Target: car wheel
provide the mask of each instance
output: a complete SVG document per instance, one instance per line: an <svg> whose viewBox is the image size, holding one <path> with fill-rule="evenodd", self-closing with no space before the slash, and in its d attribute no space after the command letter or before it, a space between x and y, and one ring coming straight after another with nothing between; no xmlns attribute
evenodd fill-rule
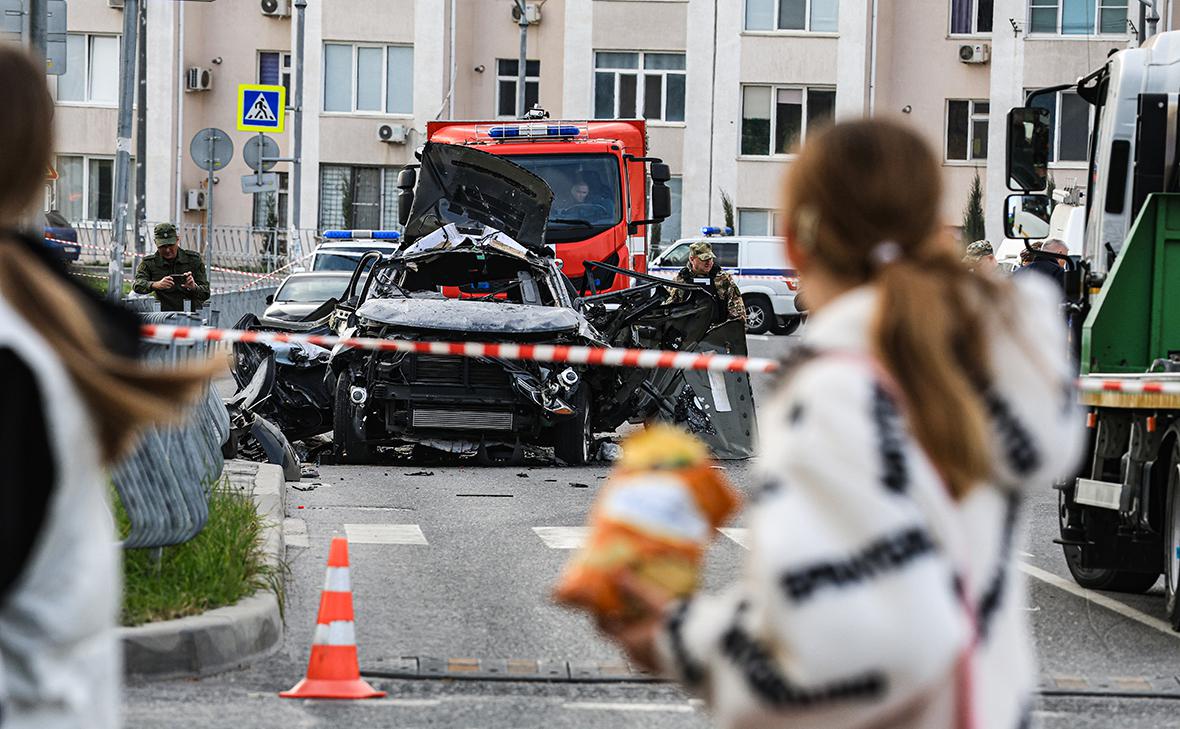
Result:
<svg viewBox="0 0 1180 729"><path fill-rule="evenodd" d="M566 465L576 466L585 464L590 460L593 438L590 405L591 401L588 384L583 380L570 404L574 409L574 414L565 418L554 427L554 449L556 458Z"/></svg>
<svg viewBox="0 0 1180 729"><path fill-rule="evenodd" d="M338 457L341 463L350 464L369 463L372 459L372 449L365 441L362 433L357 432L353 420L353 405L350 399L352 380L347 372L342 372L337 378L333 412L333 436Z"/></svg>
<svg viewBox="0 0 1180 729"><path fill-rule="evenodd" d="M769 330L774 314L768 298L762 296L751 296L744 298L746 311L746 329L749 334L762 334Z"/></svg>
<svg viewBox="0 0 1180 729"><path fill-rule="evenodd" d="M1163 567L1167 617L1173 629L1180 631L1180 442L1173 446L1170 462L1167 465L1168 469L1167 492L1165 498L1165 519L1163 535L1164 558Z"/></svg>
<svg viewBox="0 0 1180 729"><path fill-rule="evenodd" d="M1157 582L1158 574L1103 568L1083 567L1084 551L1095 547L1073 544L1065 544L1062 549L1071 575L1077 584L1088 589L1128 593L1144 593ZM1065 496L1064 491L1059 490L1059 518L1063 537L1065 534ZM1107 528L1092 529L1092 534L1105 533L1113 535L1115 530L1112 524ZM1100 519L1103 515L1094 515Z"/></svg>
<svg viewBox="0 0 1180 729"><path fill-rule="evenodd" d="M802 322L802 315L791 316L783 317L780 323L773 328L774 333L785 336L789 336L798 330Z"/></svg>

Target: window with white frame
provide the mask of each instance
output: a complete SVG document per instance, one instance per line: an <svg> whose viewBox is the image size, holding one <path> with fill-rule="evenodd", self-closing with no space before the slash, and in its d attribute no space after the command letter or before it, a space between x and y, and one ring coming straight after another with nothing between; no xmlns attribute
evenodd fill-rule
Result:
<svg viewBox="0 0 1180 729"><path fill-rule="evenodd" d="M750 85L742 87L742 112L740 154L762 156L792 154L805 139L807 133L830 121L834 115L836 89L819 87L779 87Z"/></svg>
<svg viewBox="0 0 1180 729"><path fill-rule="evenodd" d="M948 100L946 114L946 145L945 154L948 161L987 160L989 102L982 100Z"/></svg>
<svg viewBox="0 0 1180 729"><path fill-rule="evenodd" d="M595 53L594 117L598 119L623 118L640 118L673 122L683 122L685 118L685 92L686 86L685 53L664 53L600 51Z"/></svg>
<svg viewBox="0 0 1180 729"><path fill-rule="evenodd" d="M986 34L992 31L994 0L950 0L950 33L955 35Z"/></svg>
<svg viewBox="0 0 1180 729"><path fill-rule="evenodd" d="M56 158L56 171L59 177L54 183L54 207L70 222L93 221L111 221L114 216L114 159L109 157L94 157L79 155L61 155ZM129 189L135 190L135 166L133 158L129 171Z"/></svg>
<svg viewBox="0 0 1180 729"><path fill-rule="evenodd" d="M359 112L381 114L411 114L413 110L413 48L409 46L327 43L324 49L324 92L323 103L325 112Z"/></svg>
<svg viewBox="0 0 1180 729"><path fill-rule="evenodd" d="M400 230L397 212L397 177L401 167L388 167L333 165L320 165L319 224L320 229L361 229Z"/></svg>
<svg viewBox="0 0 1180 729"><path fill-rule="evenodd" d="M252 223L255 228L263 228L270 229L286 227L289 196L289 172L275 172L278 176L278 191L266 193L254 193L253 198L253 208Z"/></svg>
<svg viewBox="0 0 1180 729"><path fill-rule="evenodd" d="M519 63L518 59L497 59L496 108L496 118L517 118L517 90ZM540 60L527 60L525 66L526 75L525 84L525 112L539 102L539 84Z"/></svg>
<svg viewBox="0 0 1180 729"><path fill-rule="evenodd" d="M273 51L259 51L258 56L258 66L257 83L265 85L282 85L286 90L286 97L290 103L292 97L291 88L292 70L292 53Z"/></svg>
<svg viewBox="0 0 1180 729"><path fill-rule="evenodd" d="M1029 0L1029 32L1036 33L1070 35L1125 34L1128 30L1128 0Z"/></svg>
<svg viewBox="0 0 1180 729"><path fill-rule="evenodd" d="M1073 90L1047 94L1042 94L1033 99L1032 106L1047 109L1050 115L1050 162L1084 162L1088 159L1089 139L1091 125L1092 107Z"/></svg>
<svg viewBox="0 0 1180 729"><path fill-rule="evenodd" d="M745 0L745 29L751 31L771 31L780 30L822 32L838 32L838 10L839 0Z"/></svg>
<svg viewBox="0 0 1180 729"><path fill-rule="evenodd" d="M762 236L779 235L781 212L763 209L751 209L747 208L737 210L737 234L745 236Z"/></svg>
<svg viewBox="0 0 1180 729"><path fill-rule="evenodd" d="M113 105L117 105L118 91L120 38L116 36L68 34L66 48L67 58L66 73L59 76L57 83L57 100L63 102L74 102Z"/></svg>

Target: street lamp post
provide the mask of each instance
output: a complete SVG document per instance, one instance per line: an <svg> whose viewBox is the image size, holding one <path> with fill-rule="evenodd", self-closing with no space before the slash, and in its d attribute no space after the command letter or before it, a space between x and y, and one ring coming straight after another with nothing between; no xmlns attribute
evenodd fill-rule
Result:
<svg viewBox="0 0 1180 729"><path fill-rule="evenodd" d="M294 113L293 128L294 144L292 170L294 178L292 187L293 197L291 204L291 227L298 229L302 227L301 212L303 123L304 67L305 39L305 13L308 0L295 0L294 4L296 11L295 91L292 107Z"/></svg>
<svg viewBox="0 0 1180 729"><path fill-rule="evenodd" d="M108 269L108 298L115 302L122 298L123 278L123 262L126 242L128 214L128 186L130 167L133 101L135 94L138 29L139 21L139 0L124 0L123 32L120 56L119 99L115 169L114 210L114 233Z"/></svg>
<svg viewBox="0 0 1180 729"><path fill-rule="evenodd" d="M526 0L516 0L519 13L520 43L517 84L517 118L523 118L526 111L526 75L527 53L527 37L528 21L526 15Z"/></svg>

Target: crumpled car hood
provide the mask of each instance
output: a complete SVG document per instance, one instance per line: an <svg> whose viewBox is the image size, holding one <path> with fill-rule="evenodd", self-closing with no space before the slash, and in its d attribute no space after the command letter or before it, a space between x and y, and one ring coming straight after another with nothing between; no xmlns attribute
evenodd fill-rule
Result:
<svg viewBox="0 0 1180 729"><path fill-rule="evenodd" d="M498 302L484 302L468 300L427 298L423 299L404 298L373 299L363 304L356 313L362 321L421 330L467 332L486 334L554 334L581 330L585 325L585 319L572 309Z"/></svg>
<svg viewBox="0 0 1180 729"><path fill-rule="evenodd" d="M540 250L545 249L544 234L554 193L543 179L506 159L474 148L428 142L423 149L413 203L404 232L405 239L411 243L449 223L464 225L476 224L496 229L529 248Z"/></svg>

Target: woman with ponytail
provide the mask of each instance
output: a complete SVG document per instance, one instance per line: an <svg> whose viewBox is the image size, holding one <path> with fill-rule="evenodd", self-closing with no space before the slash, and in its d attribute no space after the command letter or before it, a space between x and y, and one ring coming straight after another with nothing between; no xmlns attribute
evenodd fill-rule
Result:
<svg viewBox="0 0 1180 729"><path fill-rule="evenodd" d="M176 401L195 398L212 373L211 364L164 371L144 367L136 359L139 323L135 315L103 300L73 279L36 236L24 232L43 196L46 170L52 162L53 103L46 88L44 66L16 48L0 45L0 83L5 103L0 106L0 463L4 463L0 481L0 725L7 729L110 729L118 725L121 650L115 630L120 609L119 549L107 500L107 466L128 450L138 430L176 417Z"/></svg>
<svg viewBox="0 0 1180 729"><path fill-rule="evenodd" d="M784 207L788 254L806 285L812 314L800 344L788 359L780 388L761 416L760 479L751 502L749 551L744 577L725 591L675 603L630 585L635 598L650 607L650 619L607 628L635 660L676 677L707 699L720 727L1018 729L1028 725L1037 673L1024 607L1025 588L1015 561L1021 543L1020 506L1024 490L1048 487L1076 463L1083 433L1072 395L1073 372L1052 288L1042 280L1009 281L969 272L940 227L940 166L928 146L909 128L883 120L841 123L811 137L787 172Z"/></svg>

